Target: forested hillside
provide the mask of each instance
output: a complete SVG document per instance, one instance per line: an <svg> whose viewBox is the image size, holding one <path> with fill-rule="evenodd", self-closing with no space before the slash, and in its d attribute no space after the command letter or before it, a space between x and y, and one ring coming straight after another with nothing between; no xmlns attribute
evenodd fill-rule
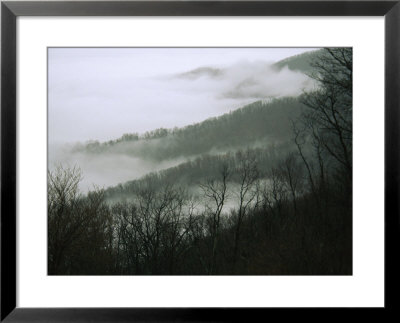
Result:
<svg viewBox="0 0 400 323"><path fill-rule="evenodd" d="M321 50L316 50L314 51L308 52L290 57L285 59L278 62L273 65L276 68L281 69L285 67L290 68L288 69L300 71L309 75L314 72L313 64L318 58L321 54Z"/></svg>
<svg viewBox="0 0 400 323"><path fill-rule="evenodd" d="M212 152L226 152L233 149L268 145L272 143L280 143L291 139L291 121L297 119L301 112L302 105L297 98L283 98L281 99L273 99L269 102L259 101L218 117L208 119L200 123L176 129L157 129L142 135L136 134L127 134L116 140L109 141L104 143L94 142L83 145L76 146L74 150L77 151L98 154L106 153L111 154L125 154L146 159L150 159L158 161L180 157L190 157Z"/></svg>
<svg viewBox="0 0 400 323"><path fill-rule="evenodd" d="M281 162L281 156L288 154L295 151L295 145L289 141L279 145L264 145L269 148L249 148L221 154L208 154L200 156L182 163L174 167L169 168L156 172L149 173L141 178L123 183L116 186L105 189L105 196L106 200L112 203L119 201L128 200L144 186L156 189L165 185L171 185L187 187L189 189L194 188L211 179L218 177L221 169L226 166L230 169L236 169L242 160L244 155L248 155L257 160L258 170L258 177L265 180L269 175L268 170L273 167L278 166ZM233 185L239 184L240 180L234 173L229 179ZM198 197L199 190L191 190L193 197Z"/></svg>

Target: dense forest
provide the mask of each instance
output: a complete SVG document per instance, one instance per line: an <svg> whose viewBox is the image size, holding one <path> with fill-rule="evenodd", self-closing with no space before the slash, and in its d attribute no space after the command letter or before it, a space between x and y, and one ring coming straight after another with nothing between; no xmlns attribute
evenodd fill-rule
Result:
<svg viewBox="0 0 400 323"><path fill-rule="evenodd" d="M211 152L229 151L238 148L248 147L250 145L258 145L262 147L270 143L275 143L287 142L291 137L291 124L290 119L296 119L301 114L302 104L295 98L289 98L273 99L268 102L258 101L219 117L208 119L200 123L187 126L183 128L169 129L158 129L145 133L141 136L137 134L125 134L119 139L102 143L98 142L76 145L74 151L96 154L116 154L121 153L151 160L159 161L182 157L196 156Z"/></svg>
<svg viewBox="0 0 400 323"><path fill-rule="evenodd" d="M319 49L318 51L313 51L307 52L293 56L287 58L277 62L273 65L273 67L279 69L279 70L286 67L291 70L295 70L303 72L307 74L313 73L312 72L314 68L313 63L314 60L319 59L320 53Z"/></svg>
<svg viewBox="0 0 400 323"><path fill-rule="evenodd" d="M225 115L179 129L160 129L140 135L135 133L125 135L119 139L103 143L95 142L77 146L73 149L92 154L112 154L122 152L157 161L181 157L187 158L179 165L104 189L96 188L84 194L78 190L83 174L78 167L58 167L48 172L48 274L54 275L352 275L352 48L327 48L295 59L306 69L317 85L313 91L305 92L298 97L258 101Z"/></svg>

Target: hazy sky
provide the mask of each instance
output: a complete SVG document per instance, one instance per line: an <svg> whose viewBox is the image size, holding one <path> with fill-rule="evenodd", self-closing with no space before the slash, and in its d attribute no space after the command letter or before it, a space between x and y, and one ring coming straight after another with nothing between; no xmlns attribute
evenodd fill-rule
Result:
<svg viewBox="0 0 400 323"><path fill-rule="evenodd" d="M48 54L48 92L49 142L56 143L95 140L103 141L120 137L122 134L136 132L140 133L162 127L166 128L179 127L201 121L212 116L217 116L256 100L272 97L299 94L303 88L310 86L310 81L305 75L285 69L279 72L270 68L271 63L313 49L307 48L50 48Z"/></svg>

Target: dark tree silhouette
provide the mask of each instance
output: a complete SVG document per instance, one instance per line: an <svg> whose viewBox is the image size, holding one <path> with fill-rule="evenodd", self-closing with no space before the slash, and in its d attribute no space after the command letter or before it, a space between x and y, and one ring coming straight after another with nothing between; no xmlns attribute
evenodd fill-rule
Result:
<svg viewBox="0 0 400 323"><path fill-rule="evenodd" d="M312 63L315 71L311 76L317 81L317 90L304 94L301 101L307 108L303 114L302 121L311 138L317 154L320 166L323 159L322 154L327 153L337 162L338 166L337 171L343 173L345 182L346 193L351 195L350 187L352 180L352 48L326 48L320 55L319 59ZM322 169L319 175L324 176L324 172Z"/></svg>
<svg viewBox="0 0 400 323"><path fill-rule="evenodd" d="M227 164L223 164L221 168L220 176L217 180L213 179L209 179L205 184L200 184L201 189L203 190L206 201L206 212L209 216L211 221L211 236L212 242L211 263L209 271L209 274L215 274L217 271L217 253L219 233L220 229L221 215L225 203L228 197L227 194L227 183L229 179L230 173L229 167Z"/></svg>

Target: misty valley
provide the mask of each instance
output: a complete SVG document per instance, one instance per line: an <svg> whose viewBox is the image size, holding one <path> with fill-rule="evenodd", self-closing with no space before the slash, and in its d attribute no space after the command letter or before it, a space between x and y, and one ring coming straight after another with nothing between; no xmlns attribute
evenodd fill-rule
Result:
<svg viewBox="0 0 400 323"><path fill-rule="evenodd" d="M150 93L161 93L150 112L135 121L139 130L142 124L148 124L146 132L132 129L123 135L102 140L73 140L73 126L69 127L71 134L57 127L57 113L49 119L48 194L48 275L352 275L352 48L326 48L305 51L270 63L244 61L216 67L203 66L150 78L146 74L141 85ZM63 76L51 76L49 112L64 97L71 87L64 86ZM107 120L112 128L124 127L125 117L122 112L117 119ZM77 122L75 132L86 134L90 127ZM186 98L194 89L202 89L191 99ZM165 126L151 128L157 120ZM175 100L178 107L174 110L168 110ZM98 122L105 122L100 109ZM85 106L94 99L84 97ZM62 54L54 57L64 63ZM120 86L115 92L122 97ZM197 104L206 111L198 112ZM175 113L182 116L173 121ZM89 93L96 87L92 84Z"/></svg>

